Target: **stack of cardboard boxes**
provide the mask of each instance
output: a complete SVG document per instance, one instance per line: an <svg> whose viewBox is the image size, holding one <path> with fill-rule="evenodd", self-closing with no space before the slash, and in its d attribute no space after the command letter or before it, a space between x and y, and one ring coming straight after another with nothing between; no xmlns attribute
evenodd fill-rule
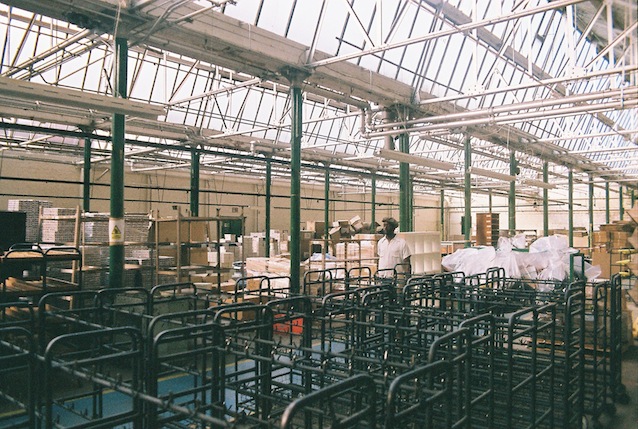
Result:
<svg viewBox="0 0 638 429"><path fill-rule="evenodd" d="M594 232L592 244L592 264L600 266L601 270L601 278L609 279L615 274L629 270L635 274L638 274L638 257L632 254L638 247L638 232L637 223L632 216L629 216L629 220L617 221L610 224L601 225L599 231ZM638 208L635 208L628 212L638 220Z"/></svg>
<svg viewBox="0 0 638 429"><path fill-rule="evenodd" d="M600 231L594 232L593 241L594 246L592 250L592 264L601 266L601 278L608 279L619 272L622 276L622 289L628 293L622 295L622 346L625 347L632 343L632 336L638 339L638 308L634 304L638 299L638 246L638 206L625 212L626 216L624 220L600 226Z"/></svg>

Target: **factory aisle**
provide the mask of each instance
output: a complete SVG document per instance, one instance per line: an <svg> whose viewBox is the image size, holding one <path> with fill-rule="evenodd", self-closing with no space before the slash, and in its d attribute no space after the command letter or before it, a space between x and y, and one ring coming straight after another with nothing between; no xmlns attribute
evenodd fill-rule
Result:
<svg viewBox="0 0 638 429"><path fill-rule="evenodd" d="M602 428L607 429L638 429L638 345L634 345L627 350L623 355L622 366L623 375L622 379L630 401L626 404L617 404L616 409L616 415L612 417L603 416L600 421Z"/></svg>

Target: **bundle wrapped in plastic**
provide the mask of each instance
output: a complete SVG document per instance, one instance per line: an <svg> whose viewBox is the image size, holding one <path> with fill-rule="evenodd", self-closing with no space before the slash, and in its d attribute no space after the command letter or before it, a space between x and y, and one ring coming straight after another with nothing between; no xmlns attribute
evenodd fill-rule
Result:
<svg viewBox="0 0 638 429"><path fill-rule="evenodd" d="M460 271L469 276L486 272L488 268L492 267L496 252L493 246L488 246L484 247L475 247L460 249L449 255L442 258L442 266L449 271Z"/></svg>
<svg viewBox="0 0 638 429"><path fill-rule="evenodd" d="M505 272L505 276L511 278L520 278L521 274L518 261L517 256L513 250L512 241L509 239L501 236L498 241L498 248L492 266L495 267L503 268Z"/></svg>
<svg viewBox="0 0 638 429"><path fill-rule="evenodd" d="M472 275L486 272L488 268L499 267L504 269L506 277L546 280L550 281L541 287L550 288L553 281L561 282L567 279L570 273L570 254L578 253L576 249L570 248L566 237L561 235L555 235L539 238L530 245L529 252L523 252L517 251L523 243L520 237L512 239L501 237L498 242L498 251L493 247L476 247L461 249L442 258L442 266L449 271L460 271L468 275ZM592 280L600 275L600 268L586 263L584 273L579 266L574 267L576 275Z"/></svg>

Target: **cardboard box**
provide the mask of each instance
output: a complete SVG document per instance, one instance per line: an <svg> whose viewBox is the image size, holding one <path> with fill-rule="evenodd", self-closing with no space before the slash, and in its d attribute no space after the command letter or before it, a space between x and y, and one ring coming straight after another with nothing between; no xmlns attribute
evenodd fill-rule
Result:
<svg viewBox="0 0 638 429"><path fill-rule="evenodd" d="M355 232L360 232L363 228L363 223L360 217L358 215L351 218L349 222Z"/></svg>
<svg viewBox="0 0 638 429"><path fill-rule="evenodd" d="M593 246L597 246L606 245L609 243L610 239L610 233L607 231L596 231L594 232L593 233L593 243L592 241Z"/></svg>
<svg viewBox="0 0 638 429"><path fill-rule="evenodd" d="M610 233L611 240L610 243L612 249L619 249L626 248L631 246L628 241L631 235L629 232L623 231L614 231Z"/></svg>
<svg viewBox="0 0 638 429"><path fill-rule="evenodd" d="M189 259L189 264L194 265L208 265L208 248L190 248L189 251L190 258Z"/></svg>
<svg viewBox="0 0 638 429"><path fill-rule="evenodd" d="M307 221L305 226L305 230L312 231L314 232L314 238L322 238L324 235L326 230L325 223L326 222L320 221Z"/></svg>
<svg viewBox="0 0 638 429"><path fill-rule="evenodd" d="M596 265L600 266L601 270L600 278L610 279L612 275L617 273L620 271L620 267L618 263L622 258L620 254L613 252L608 251L607 249L601 248L593 248L592 251L592 265L596 266Z"/></svg>
<svg viewBox="0 0 638 429"><path fill-rule="evenodd" d="M197 242L201 242L206 241L207 235L208 226L208 222L202 221L192 221L187 223L190 225L189 236L181 238L185 241Z"/></svg>
<svg viewBox="0 0 638 429"><path fill-rule="evenodd" d="M230 269L235 259L234 253L226 252L223 251L219 253L219 257L217 251L207 251L206 264L217 268L219 263L219 268Z"/></svg>
<svg viewBox="0 0 638 429"><path fill-rule="evenodd" d="M621 232L626 232L630 234L634 231L636 224L632 221L621 221L616 221L611 224L606 224L600 225L600 231L618 232L623 231Z"/></svg>
<svg viewBox="0 0 638 429"><path fill-rule="evenodd" d="M161 243L176 243L178 240L178 233L177 220L168 220L155 222L151 226L149 241L155 242L155 227L158 231L158 241ZM179 227L179 239L181 242L188 241L189 233L189 224L185 222L180 222Z"/></svg>
<svg viewBox="0 0 638 429"><path fill-rule="evenodd" d="M329 232L330 238L334 240L339 240L341 237L341 228L340 226L336 226L332 228L331 228Z"/></svg>

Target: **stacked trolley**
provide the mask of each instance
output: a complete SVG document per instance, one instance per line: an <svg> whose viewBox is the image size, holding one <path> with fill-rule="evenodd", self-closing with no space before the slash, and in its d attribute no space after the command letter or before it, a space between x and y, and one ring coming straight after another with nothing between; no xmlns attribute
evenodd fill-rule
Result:
<svg viewBox="0 0 638 429"><path fill-rule="evenodd" d="M265 427L304 428L339 427L376 428L511 428L582 428L586 412L595 419L603 412L612 412L614 402L623 399L620 366L617 303L620 290L618 281L587 285L581 282L544 284L507 279L501 270L491 270L483 275L468 277L455 273L410 278L401 290L386 279L378 283L369 275L358 273L352 280L347 272L314 272L304 289L310 296L290 296L289 279L245 278L229 300L202 297L192 284L162 285L150 291L135 289L61 292L44 295L35 309L23 303L3 304L0 338L3 416L0 427L59 427L192 428ZM9 318L13 314L29 315L19 323Z"/></svg>

